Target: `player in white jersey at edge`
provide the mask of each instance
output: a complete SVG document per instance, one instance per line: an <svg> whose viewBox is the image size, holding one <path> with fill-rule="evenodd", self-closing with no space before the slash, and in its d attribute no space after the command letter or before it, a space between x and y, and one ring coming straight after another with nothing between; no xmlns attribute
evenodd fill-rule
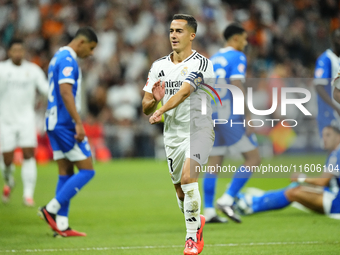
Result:
<svg viewBox="0 0 340 255"><path fill-rule="evenodd" d="M0 63L0 149L2 152L4 164L1 168L3 177L5 182L2 199L4 203L9 202L11 192L14 185L13 173L15 168L13 164L14 151L16 147L21 147L23 152L23 159L21 171L23 186L23 201L26 206L34 206L34 201L33 199L37 176L37 171L36 162L34 156L34 150L37 145L35 115L34 109L36 89L41 93L47 96L48 86L46 76L39 66L24 59L25 52L23 39L14 39L10 42L8 53L9 59Z"/></svg>
<svg viewBox="0 0 340 255"><path fill-rule="evenodd" d="M212 87L215 81L212 62L192 49L192 42L196 36L197 22L191 15L181 14L175 14L170 26L170 41L173 51L167 56L155 61L150 70L147 83L144 88L145 93L142 104L144 113L148 115L153 113L149 120L151 124L159 122L164 113L164 135L165 149L168 162L169 172L175 188L179 207L184 214L187 232L184 254L198 254L202 252L204 244L202 233L205 222L204 216L200 215L201 199L198 184L198 173L194 170L206 163L214 141L214 134L211 115L212 115L209 96L202 88L202 80ZM206 115L201 113L202 97L207 103ZM157 104L162 100L162 107L156 111Z"/></svg>
<svg viewBox="0 0 340 255"><path fill-rule="evenodd" d="M255 135L247 124L251 116L247 105L245 103L245 115L233 115L233 97L230 91L226 89L216 89L220 96L222 101L222 107L218 107L213 112L213 119L227 119L229 124L232 121L236 123L232 125L216 125L214 129L216 137L212 151L210 155L208 165L213 166L221 166L227 151L236 151L242 154L245 160L242 166L239 167L234 175L230 185L221 198L218 199L216 204L220 210L232 220L239 223L241 222L240 217L234 212L233 208L234 198L251 176L251 172L243 172L241 167L259 165L261 160ZM223 35L226 41L225 47L221 49L215 54L211 58L218 83L229 84L236 86L241 89L246 98L246 91L243 85L245 79L247 62L245 54L242 52L247 44L247 34L243 27L237 23L233 23L225 28ZM204 194L204 214L208 223L224 223L225 219L218 217L215 209L213 205L215 192L217 173L207 173L203 182ZM241 123L245 123L245 126Z"/></svg>
<svg viewBox="0 0 340 255"><path fill-rule="evenodd" d="M91 27L83 27L78 30L73 40L66 46L59 49L50 62L48 71L49 87L48 104L46 114L46 124L47 132L53 151L53 157L58 165L59 175L55 197L45 206L39 209L39 214L49 225L56 234L63 237L76 236L85 236L85 233L81 233L71 229L68 222L68 217L70 201L81 189L85 185L92 179L95 173L92 160L90 147L87 140L81 118L79 114L81 105L80 94L81 96L81 70L78 65L77 61L77 57L84 58L91 56L97 44L97 36ZM79 169L78 173L74 174L74 165Z"/></svg>

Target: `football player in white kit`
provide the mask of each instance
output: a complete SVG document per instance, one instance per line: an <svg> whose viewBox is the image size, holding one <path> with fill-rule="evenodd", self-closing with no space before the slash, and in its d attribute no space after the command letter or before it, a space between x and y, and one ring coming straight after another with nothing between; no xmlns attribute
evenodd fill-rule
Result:
<svg viewBox="0 0 340 255"><path fill-rule="evenodd" d="M10 44L8 53L9 59L0 63L0 143L4 164L2 168L2 172L5 182L2 199L5 203L9 202L10 193L14 185L14 180L13 175L14 169L13 161L14 151L16 147L21 147L23 151L23 155L24 159L22 165L21 173L23 185L23 197L25 206L33 206L34 202L33 198L37 175L36 162L34 156L34 149L37 145L36 134L34 105L37 88L43 94L47 96L48 84L45 74L36 64L26 61L24 58L25 51L23 41L19 39L14 39Z"/></svg>
<svg viewBox="0 0 340 255"><path fill-rule="evenodd" d="M197 22L192 16L183 14L175 14L170 26L170 41L173 51L167 56L155 61L150 70L147 82L144 88L145 94L143 100L143 110L145 114L153 114L149 120L151 124L159 122L164 113L164 140L170 175L175 187L179 207L184 214L187 232L184 254L198 254L202 252L204 244L202 233L205 222L204 216L200 215L201 199L198 186L198 174L196 170L206 163L214 141L211 106L207 103L210 99L206 90L201 87L207 84L213 86L215 79L212 62L192 49L192 42L196 36ZM207 105L205 114L200 113L203 102ZM162 100L162 107L156 111L157 104Z"/></svg>

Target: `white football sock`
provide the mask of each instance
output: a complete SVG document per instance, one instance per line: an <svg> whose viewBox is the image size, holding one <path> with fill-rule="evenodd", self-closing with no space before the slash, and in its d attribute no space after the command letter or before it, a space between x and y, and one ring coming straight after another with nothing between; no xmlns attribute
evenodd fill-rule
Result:
<svg viewBox="0 0 340 255"><path fill-rule="evenodd" d="M57 214L57 213L61 207L60 203L54 198L46 205L46 210L51 213L56 214Z"/></svg>
<svg viewBox="0 0 340 255"><path fill-rule="evenodd" d="M22 179L23 185L23 197L26 198L33 198L36 183L37 175L37 171L36 162L35 158L31 158L29 159L25 159L23 162L21 172Z"/></svg>
<svg viewBox="0 0 340 255"><path fill-rule="evenodd" d="M228 194L224 193L222 196L222 197L219 198L217 202L220 204L224 205L228 205L229 206L233 205L234 201L234 198L232 197Z"/></svg>
<svg viewBox="0 0 340 255"><path fill-rule="evenodd" d="M196 234L198 227L199 229L200 223L200 215L201 199L199 191L198 183L196 182L194 183L193 183L181 185L181 187L185 195L184 202L184 213L186 224L187 232L186 239L191 238L196 242L197 241Z"/></svg>
<svg viewBox="0 0 340 255"><path fill-rule="evenodd" d="M205 208L204 211L204 215L206 219L206 221L208 221L212 219L213 217L217 216L216 209L214 208Z"/></svg>
<svg viewBox="0 0 340 255"><path fill-rule="evenodd" d="M14 179L13 175L15 170L15 168L14 164L9 165L11 166L6 166L4 163L2 168L1 166L1 169L2 175L6 184L7 185L11 187L15 186L14 185Z"/></svg>
<svg viewBox="0 0 340 255"><path fill-rule="evenodd" d="M182 213L184 213L184 204L183 206L184 202L185 201L183 201L178 198L177 192L176 194L178 205Z"/></svg>
<svg viewBox="0 0 340 255"><path fill-rule="evenodd" d="M58 229L62 231L66 230L69 226L68 219L68 217L59 215L56 215L56 222Z"/></svg>

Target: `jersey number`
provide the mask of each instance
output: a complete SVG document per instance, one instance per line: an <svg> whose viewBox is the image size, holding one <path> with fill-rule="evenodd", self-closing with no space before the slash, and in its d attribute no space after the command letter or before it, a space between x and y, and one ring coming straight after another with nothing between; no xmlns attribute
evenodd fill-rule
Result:
<svg viewBox="0 0 340 255"><path fill-rule="evenodd" d="M47 78L49 78L49 82L50 84L48 92L48 100L49 102L53 102L54 100L53 92L54 90L54 81L52 80L53 74L53 73Z"/></svg>
<svg viewBox="0 0 340 255"><path fill-rule="evenodd" d="M169 168L172 173L174 172L173 167L173 159L169 158L167 158L168 162L168 164Z"/></svg>

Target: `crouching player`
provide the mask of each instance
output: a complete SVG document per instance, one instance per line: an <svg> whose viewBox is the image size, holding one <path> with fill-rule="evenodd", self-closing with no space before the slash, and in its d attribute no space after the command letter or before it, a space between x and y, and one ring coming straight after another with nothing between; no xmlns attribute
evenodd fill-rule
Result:
<svg viewBox="0 0 340 255"><path fill-rule="evenodd" d="M339 190L340 186L340 174L339 170L340 160L340 131L339 127L331 126L327 126L322 130L322 134L325 150L330 152L324 168L323 174L318 178L292 177L293 184L284 189L264 193L262 196L252 196L248 194L238 194L237 208L245 214L250 214L259 212L284 208L292 202L297 202L314 211L328 215L329 214L340 214L340 194Z"/></svg>

